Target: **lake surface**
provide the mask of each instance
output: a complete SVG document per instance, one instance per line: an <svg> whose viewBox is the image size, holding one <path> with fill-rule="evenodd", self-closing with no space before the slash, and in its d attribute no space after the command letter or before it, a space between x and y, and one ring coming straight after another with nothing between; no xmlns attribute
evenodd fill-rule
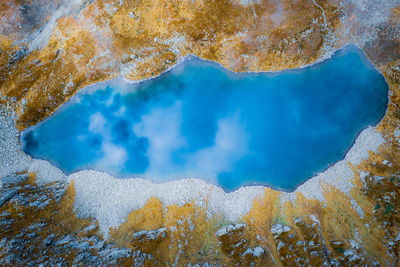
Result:
<svg viewBox="0 0 400 267"><path fill-rule="evenodd" d="M25 152L37 158L47 159L67 173L85 169L97 169L121 177L136 176L158 182L192 177L204 179L231 190L244 185L261 184L285 190L292 190L305 181L343 158L361 131L368 126L377 124L384 114L387 106L388 87L383 78L355 47L347 47L325 62L303 69L276 73L238 74L230 72L213 63L194 58L183 63L157 78L137 84L129 84L116 80L97 85L74 97L53 116L24 132L21 138Z"/></svg>

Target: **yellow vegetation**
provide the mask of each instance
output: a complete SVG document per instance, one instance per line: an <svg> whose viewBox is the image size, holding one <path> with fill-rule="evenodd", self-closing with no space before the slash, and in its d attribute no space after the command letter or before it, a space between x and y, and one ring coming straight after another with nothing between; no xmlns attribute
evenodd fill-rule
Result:
<svg viewBox="0 0 400 267"><path fill-rule="evenodd" d="M98 225L89 232L82 232L82 229L96 222L90 219L81 219L77 217L74 211L75 192L74 183L69 184L61 200L57 201L53 194L53 189L63 187L63 185L54 183L42 186L37 186L35 182L35 174L29 172L29 179L18 185L18 194L25 196L38 197L44 201L49 201L48 205L44 208L27 205L23 205L10 201L0 208L0 213L7 212L9 214L1 218L11 222L10 227L4 227L0 233L0 239L5 238L7 239L18 238L22 231L34 231L33 238L29 238L25 235L28 241L26 247L33 247L32 254L36 255L52 257L51 252L43 249L43 240L52 234L57 238L61 238L66 235L70 234L82 237L96 235L100 237ZM74 249L70 249L64 252L63 258L68 262L72 263L75 258L75 253ZM45 227L35 229L30 226L43 224ZM24 260L24 257L32 257L25 254L18 260ZM1 253L0 258L8 254Z"/></svg>
<svg viewBox="0 0 400 267"><path fill-rule="evenodd" d="M257 235L265 237L263 238L261 245L267 248L273 256L274 258L278 258L276 248L273 244L274 244L273 239L271 235L270 230L273 224L276 223L281 211L280 204L279 192L268 188L266 188L264 194L262 198L256 198L253 202L252 208L248 214L243 217L244 222L248 225L247 231L249 236L252 240L256 240Z"/></svg>
<svg viewBox="0 0 400 267"><path fill-rule="evenodd" d="M110 238L115 241L118 245L123 246L130 246L131 238L132 233L139 231L146 230L155 230L162 227L164 224L164 208L162 202L158 198L152 197L142 208L137 210L133 210L128 216L125 222L116 229L110 229Z"/></svg>
<svg viewBox="0 0 400 267"><path fill-rule="evenodd" d="M66 101L77 91L88 84L116 77L121 74L130 79L142 79L157 75L175 63L178 58L191 53L207 59L218 61L230 69L238 71L263 71L297 67L314 62L320 55L326 32L321 16L321 10L308 0L291 1L287 0L278 3L273 0L257 2L245 6L236 1L220 0L173 1L169 0L123 1L121 6L118 1L98 0L86 4L78 15L63 17L59 19L48 43L43 49L30 52L26 55L20 51L27 50L23 42L20 47L10 45L15 41L13 35L1 36L0 41L2 52L0 56L0 93L8 98L1 102L12 104L20 116L17 125L21 130L45 118ZM333 29L338 22L338 8L327 3L322 3L328 21ZM276 12L282 12L282 22L274 22L270 17ZM17 52L24 56L13 62L9 59Z"/></svg>
<svg viewBox="0 0 400 267"><path fill-rule="evenodd" d="M158 198L152 197L148 201L141 209L133 210L128 216L125 222L116 229L110 229L110 240L116 243L120 246L128 247L134 250L139 250L153 255L155 259L147 263L158 264L161 266L167 262L172 264L176 261L180 265L184 265L190 263L202 262L207 258L208 263L219 260L219 256L216 255L215 250L217 246L214 234L217 231L215 218L207 218L206 212L205 208L201 207L190 201L181 206L177 204L165 207ZM168 236L163 239L155 240L144 237L140 240L132 240L132 234L144 230L156 230L165 227L168 229Z"/></svg>

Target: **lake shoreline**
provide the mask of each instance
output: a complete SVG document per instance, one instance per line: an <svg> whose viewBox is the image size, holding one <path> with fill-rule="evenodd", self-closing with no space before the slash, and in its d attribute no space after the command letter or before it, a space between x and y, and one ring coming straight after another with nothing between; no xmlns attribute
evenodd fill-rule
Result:
<svg viewBox="0 0 400 267"><path fill-rule="evenodd" d="M269 187L261 186L245 186L227 194L222 188L198 179L185 179L156 184L148 180L138 178L120 179L104 173L92 170L79 171L68 176L64 175L61 170L44 160L34 159L22 151L18 139L8 147L0 140L1 151L9 150L5 154L15 157L14 150L18 154L19 160L13 162L12 166L1 168L0 172L1 176L6 176L19 171L35 172L38 184L44 184L59 180L69 183L74 180L76 192L76 202L75 206L79 215L83 217L93 217L98 219L103 234L107 235L109 227L117 227L123 222L132 209L138 209L144 206L148 199L153 196L158 197L166 205L176 204L182 205L188 201L193 200L201 206L207 205L209 215L220 213L229 221L237 221L251 209L254 199L263 196L264 190ZM297 192L301 192L307 199L318 199L324 202L321 183L335 186L348 195L353 186L351 182L353 178L353 173L347 163L357 164L368 157L368 151L376 151L385 141L381 135L373 126L362 132L344 159L336 163L325 171L311 178L301 185L294 191L289 193L280 191L281 201L294 201ZM17 131L12 117L3 114L0 119L2 133L8 132L8 138L17 137ZM204 202L207 197L208 203Z"/></svg>
<svg viewBox="0 0 400 267"><path fill-rule="evenodd" d="M222 213L229 221L237 221L250 210L254 199L263 196L265 189L271 187L258 185L241 187L231 192L226 192L223 188L198 179L183 179L170 182L154 183L148 180L137 178L120 179L99 171L89 170L75 172L67 176L61 170L44 160L34 159L22 151L20 140L21 133L15 127L15 117L9 114L0 114L1 130L1 136L5 136L4 140L0 140L0 147L6 156L0 160L12 162L0 168L0 175L5 176L20 171L37 172L37 183L43 184L57 180L68 182L75 181L76 191L76 208L79 215L85 217L90 216L98 219L103 233L107 235L109 227L115 227L120 225L132 209L141 208L151 196L159 197L166 204L183 204L190 199L195 200L202 205L205 205L204 198L214 192L209 203L209 213ZM363 129L342 159L334 163L327 169L311 177L291 192L285 192L278 189L282 201L294 201L297 192L301 192L306 198L324 200L322 190L321 183L335 186L342 191L348 194L353 186L351 182L353 174L347 163L359 164L363 160L368 158L368 151L376 151L385 141L380 133L375 130L376 126ZM99 82L85 88L73 96L70 101L76 96L99 86ZM105 203L103 208L99 207L98 202L106 201L99 198L107 194L114 197L105 199L110 203ZM136 192L136 199L130 199L132 192ZM52 116L66 107L62 105ZM126 188L125 193L121 192L122 188ZM102 84L110 82L112 80L100 83ZM109 217L110 212L115 214ZM142 192L145 186L146 192Z"/></svg>

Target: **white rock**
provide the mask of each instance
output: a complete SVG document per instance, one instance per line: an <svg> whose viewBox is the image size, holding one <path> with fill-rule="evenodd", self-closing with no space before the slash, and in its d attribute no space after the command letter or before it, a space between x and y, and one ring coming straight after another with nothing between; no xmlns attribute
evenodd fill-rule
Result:
<svg viewBox="0 0 400 267"><path fill-rule="evenodd" d="M271 227L271 233L275 235L279 235L283 233L283 232L287 232L290 231L291 228L288 226L280 224L276 224Z"/></svg>
<svg viewBox="0 0 400 267"><path fill-rule="evenodd" d="M243 223L239 223L241 224L232 224L224 226L215 233L215 235L220 236L224 235L232 231L240 229L245 227L245 224Z"/></svg>

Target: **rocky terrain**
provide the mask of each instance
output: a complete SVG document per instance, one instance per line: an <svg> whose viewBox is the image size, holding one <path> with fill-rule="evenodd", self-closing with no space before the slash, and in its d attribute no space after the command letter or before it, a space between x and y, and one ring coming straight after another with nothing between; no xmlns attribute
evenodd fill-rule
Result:
<svg viewBox="0 0 400 267"><path fill-rule="evenodd" d="M324 204L316 200L308 200L299 195L294 203L286 202L283 207L279 205L279 194L267 189L264 197L255 201L252 209L243 219L243 223L231 224L216 217L207 217L203 209L191 203L166 207L156 198L150 199L142 209L133 211L118 229L110 229L110 239L104 239L95 220L78 218L74 210L75 189L73 183L54 182L46 185L36 185L34 174L22 173L3 178L3 185L0 191L0 264L5 266L24 265L110 265L119 264L141 266L189 265L244 266L270 264L284 266L326 266L397 265L400 245L400 232L398 212L400 180L400 171L394 165L390 166L378 166L383 171L391 172L390 177L368 175L363 186L360 182L351 194L360 206L364 216L361 216L351 207L350 198L337 190L327 191L325 195L328 201Z"/></svg>
<svg viewBox="0 0 400 267"><path fill-rule="evenodd" d="M348 43L358 45L384 76L390 88L387 113L377 127L384 141L376 151L369 152L369 158L356 164L348 163L354 175L340 188L320 181L317 185L321 198L309 197L299 191L289 199L282 193L266 187L240 219L232 221L217 212L210 212L206 193L201 205L194 198L170 204L155 196L144 200L127 214L122 212L123 222L109 229L102 229L96 216L105 203L101 202L88 215L82 211L80 193L82 181L62 179L60 173L44 171L43 164L26 158L18 149L16 134L3 124L0 139L1 170L0 206L0 265L98 265L197 266L201 265L244 266L324 266L399 266L400 230L399 204L400 194L400 3L395 0L347 0L247 1L225 0L167 1L104 1L41 1L12 0L0 2L0 103L13 119L18 130L23 130L47 117L79 90L90 84L118 77L133 81L158 75L189 54L215 61L234 71L275 71L306 66L328 57L336 49ZM116 215L109 211L102 213L102 219Z"/></svg>
<svg viewBox="0 0 400 267"><path fill-rule="evenodd" d="M98 226L94 220L78 220L73 212L73 189L68 189L65 184L57 182L43 186L35 185L34 176L26 174L16 174L12 177L3 177L3 185L0 194L0 223L2 228L0 246L0 262L1 266L30 265L37 265L41 264L62 266L68 264L88 264L92 265L107 264L116 264L132 258L132 252L128 249L117 248L114 244L107 244L98 234ZM18 184L4 182L4 181L11 178L13 182L16 175L20 181Z"/></svg>

